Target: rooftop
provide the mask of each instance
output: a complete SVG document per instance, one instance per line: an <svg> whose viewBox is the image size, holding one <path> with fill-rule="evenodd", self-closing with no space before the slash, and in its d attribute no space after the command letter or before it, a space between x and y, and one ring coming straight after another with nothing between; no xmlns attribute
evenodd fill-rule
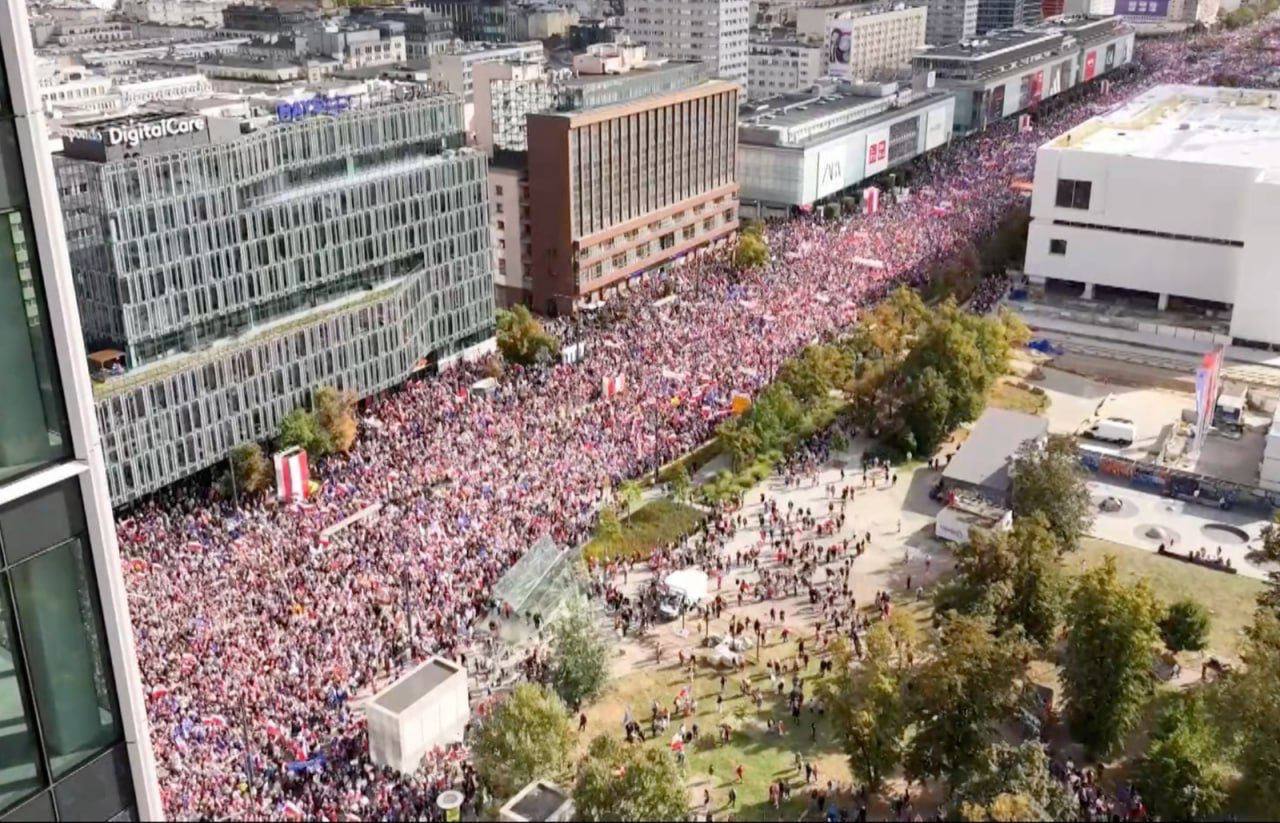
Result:
<svg viewBox="0 0 1280 823"><path fill-rule="evenodd" d="M1265 169L1280 169L1280 92L1232 88L1168 85L1154 87L1117 109L1090 119L1046 144L1052 148L1135 157Z"/></svg>
<svg viewBox="0 0 1280 823"><path fill-rule="evenodd" d="M981 416L972 428L969 436L947 466L942 476L947 482L963 484L1002 494L1012 485L1008 469L1009 461L1024 443L1044 436L1049 428L1047 418L998 408L989 408Z"/></svg>
<svg viewBox="0 0 1280 823"><path fill-rule="evenodd" d="M402 712L428 693L436 689L451 677L462 670L441 658L434 658L424 663L374 698L374 703L380 707L397 714Z"/></svg>
<svg viewBox="0 0 1280 823"><path fill-rule="evenodd" d="M828 141L843 133L870 125L877 119L912 111L935 103L949 95L945 92L917 93L908 89L898 90L895 84L862 84L866 90L882 87L890 93L877 93L849 88L821 89L785 94L743 104L739 111L739 141L743 143L797 147Z"/></svg>

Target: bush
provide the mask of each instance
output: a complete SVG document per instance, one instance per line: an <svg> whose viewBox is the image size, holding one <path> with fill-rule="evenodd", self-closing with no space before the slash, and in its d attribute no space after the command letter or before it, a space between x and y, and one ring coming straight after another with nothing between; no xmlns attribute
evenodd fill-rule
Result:
<svg viewBox="0 0 1280 823"><path fill-rule="evenodd" d="M265 457L261 446L255 443L239 445L231 451L229 459L230 466L219 481L219 490L223 497L230 498L243 494L255 494L269 488L272 481L272 467Z"/></svg>
<svg viewBox="0 0 1280 823"><path fill-rule="evenodd" d="M509 310L498 310L497 315L497 346L507 361L526 366L541 362L549 362L559 355L559 342L555 337L546 332L541 322L524 305L517 305Z"/></svg>
<svg viewBox="0 0 1280 823"><path fill-rule="evenodd" d="M330 433L320 423L314 413L297 407L282 420L278 437L278 446L282 450L294 447L299 447L305 450L312 461L329 454L335 449Z"/></svg>
<svg viewBox="0 0 1280 823"><path fill-rule="evenodd" d="M354 393L326 386L318 390L315 396L315 414L317 422L328 434L334 451L345 452L351 448L355 441L358 429L355 411L357 399Z"/></svg>
<svg viewBox="0 0 1280 823"><path fill-rule="evenodd" d="M742 233L739 237L733 260L735 267L742 269L756 268L767 263L769 259L769 249L763 237L757 233Z"/></svg>
<svg viewBox="0 0 1280 823"><path fill-rule="evenodd" d="M1166 611L1159 624L1160 634L1166 648L1175 653L1183 651L1201 651L1207 647L1210 618L1204 606L1192 600L1186 599L1173 603Z"/></svg>

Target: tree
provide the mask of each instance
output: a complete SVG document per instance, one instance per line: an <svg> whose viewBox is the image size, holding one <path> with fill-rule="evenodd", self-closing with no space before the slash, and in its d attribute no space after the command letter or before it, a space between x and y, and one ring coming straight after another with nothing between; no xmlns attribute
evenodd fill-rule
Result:
<svg viewBox="0 0 1280 823"><path fill-rule="evenodd" d="M326 386L317 391L315 397L315 414L317 422L327 433L335 451L344 452L348 451L354 443L357 435L358 427L355 410L357 401L356 395L348 391L340 391L332 387Z"/></svg>
<svg viewBox="0 0 1280 823"><path fill-rule="evenodd" d="M938 611L955 610L963 614L988 615L999 633L1018 627L1030 641L1043 645L1049 643L1060 618L1066 592L1065 576L1061 567L1057 540L1040 514L1017 520L1010 532L973 530L969 540L955 548L957 574L953 581L941 588L934 599Z"/></svg>
<svg viewBox="0 0 1280 823"><path fill-rule="evenodd" d="M626 746L613 737L601 734L590 742L587 754L579 766L572 793L576 820L591 821L686 820L688 816L688 795L684 779L668 754L659 749Z"/></svg>
<svg viewBox="0 0 1280 823"><path fill-rule="evenodd" d="M1275 564L1280 564L1280 511L1273 516L1273 522L1264 527L1262 531L1262 546L1258 551L1257 561ZM1276 616L1280 616L1280 571L1268 571L1267 586L1258 596L1258 603L1260 608L1268 610Z"/></svg>
<svg viewBox="0 0 1280 823"><path fill-rule="evenodd" d="M559 341L546 331L540 320L534 317L526 306L517 304L509 310L498 310L497 315L497 347L507 361L527 366L552 360L559 354Z"/></svg>
<svg viewBox="0 0 1280 823"><path fill-rule="evenodd" d="M630 513L642 498L643 492L639 484L633 480L628 480L621 483L618 488L616 496L619 507L623 512Z"/></svg>
<svg viewBox="0 0 1280 823"><path fill-rule="evenodd" d="M1049 767L1050 759L1043 746L1036 741L1027 741L1018 746L998 743L992 747L982 769L957 789L955 793L963 819L1000 821L1031 820L1071 821L1078 818L1078 804L1069 788L1051 774Z"/></svg>
<svg viewBox="0 0 1280 823"><path fill-rule="evenodd" d="M764 238L759 234L743 232L739 235L738 242L734 252L733 263L736 269L750 269L762 266L769 261L769 248Z"/></svg>
<svg viewBox="0 0 1280 823"><path fill-rule="evenodd" d="M955 616L944 623L929 661L922 666L913 682L912 707L916 730L907 750L906 772L913 779L928 777L946 780L951 788L960 786L985 767L985 762L997 732L997 725L1011 715L1022 693L1024 670L1030 652L1025 643L1011 636L995 638L989 623L977 617Z"/></svg>
<svg viewBox="0 0 1280 823"><path fill-rule="evenodd" d="M281 421L278 443L280 449L299 447L306 451L310 459L314 460L333 451L333 441L328 431L321 425L313 413L304 409L298 408L292 411Z"/></svg>
<svg viewBox="0 0 1280 823"><path fill-rule="evenodd" d="M1280 680L1280 617L1268 610L1258 610L1254 624L1248 629L1241 656L1245 667L1227 678L1222 696L1224 723L1237 750L1236 762L1247 794L1256 798L1258 809L1280 809L1280 689L1276 688Z"/></svg>
<svg viewBox="0 0 1280 823"><path fill-rule="evenodd" d="M1193 692L1174 693L1161 710L1143 759L1139 765L1136 783L1153 813L1161 819L1194 819L1212 816L1222 805L1226 798L1227 773L1222 761L1222 749L1202 696Z"/></svg>
<svg viewBox="0 0 1280 823"><path fill-rule="evenodd" d="M1145 580L1128 586L1120 581L1114 557L1107 557L1103 564L1081 575L1067 607L1067 651L1063 680L1072 732L1094 755L1109 755L1134 726L1152 688L1152 650L1158 638L1156 622L1160 610Z"/></svg>
<svg viewBox="0 0 1280 823"><path fill-rule="evenodd" d="M609 671L608 646L601 635L585 600L578 598L570 601L551 626L551 650L550 683L555 692L568 705L575 708L599 694L608 678Z"/></svg>
<svg viewBox="0 0 1280 823"><path fill-rule="evenodd" d="M1210 623L1210 617L1204 606L1194 600L1184 599L1173 603L1165 612L1159 623L1160 634L1166 648L1175 653L1183 651L1201 651L1206 648Z"/></svg>
<svg viewBox="0 0 1280 823"><path fill-rule="evenodd" d="M609 506L605 506L600 510L595 531L595 536L600 539L607 540L617 540L621 538L622 534L621 524L615 509Z"/></svg>
<svg viewBox="0 0 1280 823"><path fill-rule="evenodd" d="M1064 435L1051 435L1043 448L1033 444L1026 444L1015 458L1011 469L1014 517L1027 517L1037 513L1042 515L1057 538L1062 551L1075 551L1081 538L1093 524L1092 502L1087 489L1077 447L1072 439Z"/></svg>
<svg viewBox="0 0 1280 823"><path fill-rule="evenodd" d="M231 451L229 459L230 467L223 475L220 484L220 493L228 499L240 494L255 494L269 488L273 478L271 465L265 458L262 448L256 443L247 443L236 447ZM234 471L234 483L232 477Z"/></svg>
<svg viewBox="0 0 1280 823"><path fill-rule="evenodd" d="M672 471L669 480L672 497L679 502L688 502L691 490L691 478L687 467L684 462L679 462Z"/></svg>
<svg viewBox="0 0 1280 823"><path fill-rule="evenodd" d="M563 702L554 694L539 685L525 683L519 685L483 719L474 733L472 749L478 774L496 797L509 797L535 779L563 780L570 770L575 735Z"/></svg>
<svg viewBox="0 0 1280 823"><path fill-rule="evenodd" d="M833 345L811 345L805 347L799 355L786 362L778 373L777 380L790 388L793 396L802 404L811 404L826 400L832 389L842 389L851 378L851 363L848 353Z"/></svg>
<svg viewBox="0 0 1280 823"><path fill-rule="evenodd" d="M868 632L865 641L869 656L856 668L848 646L843 639L837 640L832 649L833 670L818 686L828 708L834 731L849 759L851 773L870 791L876 792L900 762L909 718L903 689L910 676L890 661L895 643L886 624L880 621Z"/></svg>

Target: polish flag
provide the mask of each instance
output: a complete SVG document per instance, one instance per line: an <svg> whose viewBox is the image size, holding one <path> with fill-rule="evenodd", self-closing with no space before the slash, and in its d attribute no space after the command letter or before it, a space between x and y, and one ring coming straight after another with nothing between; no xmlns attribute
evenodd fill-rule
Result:
<svg viewBox="0 0 1280 823"><path fill-rule="evenodd" d="M297 803L293 801L287 801L283 804L282 811L282 815L285 820L302 820L306 819L306 815L302 807Z"/></svg>
<svg viewBox="0 0 1280 823"><path fill-rule="evenodd" d="M622 392L625 387L625 375L619 374L615 376L604 378L602 384L602 393L605 398L612 398Z"/></svg>
<svg viewBox="0 0 1280 823"><path fill-rule="evenodd" d="M878 188L874 187L869 187L863 190L863 214L874 214L879 211L880 199L880 192Z"/></svg>
<svg viewBox="0 0 1280 823"><path fill-rule="evenodd" d="M305 500L308 494L310 480L307 453L299 447L293 448L277 453L274 458L279 500L299 502Z"/></svg>
<svg viewBox="0 0 1280 823"><path fill-rule="evenodd" d="M1021 114L1018 120L1019 131L1024 133L1032 131L1031 120L1031 116L1028 114Z"/></svg>
<svg viewBox="0 0 1280 823"><path fill-rule="evenodd" d="M265 726L266 731L269 737L274 738L283 736L283 731L279 725L272 721L266 721Z"/></svg>
<svg viewBox="0 0 1280 823"><path fill-rule="evenodd" d="M228 724L225 718L220 715L211 715L205 719L204 724L207 727L223 729L227 728Z"/></svg>
<svg viewBox="0 0 1280 823"><path fill-rule="evenodd" d="M164 686L157 686L152 688L149 695L152 700L158 700L166 697L169 693L169 689Z"/></svg>

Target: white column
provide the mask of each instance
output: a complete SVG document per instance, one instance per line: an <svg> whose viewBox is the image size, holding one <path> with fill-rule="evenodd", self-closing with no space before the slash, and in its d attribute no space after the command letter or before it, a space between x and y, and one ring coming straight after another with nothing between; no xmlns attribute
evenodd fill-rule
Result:
<svg viewBox="0 0 1280 823"><path fill-rule="evenodd" d="M1094 299L1094 284L1090 283L1085 283L1081 296L1083 299L1090 300Z"/></svg>
<svg viewBox="0 0 1280 823"><path fill-rule="evenodd" d="M1169 293L1160 293L1158 296L1158 300L1157 307L1159 311L1163 311L1167 310L1169 299Z"/></svg>

